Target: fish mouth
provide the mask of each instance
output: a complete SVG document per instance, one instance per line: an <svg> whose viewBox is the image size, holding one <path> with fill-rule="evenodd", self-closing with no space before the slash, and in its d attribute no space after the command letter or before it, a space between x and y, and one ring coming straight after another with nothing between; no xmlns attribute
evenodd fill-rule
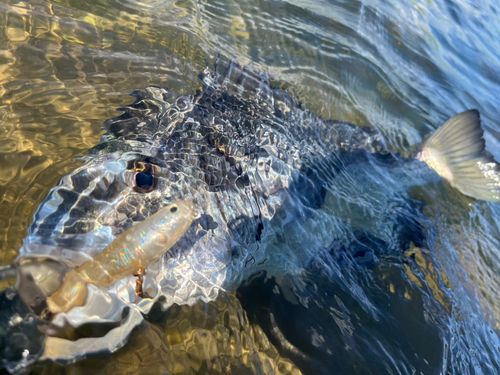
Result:
<svg viewBox="0 0 500 375"><path fill-rule="evenodd" d="M22 262L26 259L42 259L42 257L56 259L62 262L65 262L77 266L93 258L91 253L89 254L81 248L76 249L72 248L59 246L51 244L45 244L36 240L31 242L25 242L21 247L19 251L19 256L16 261L16 263Z"/></svg>
<svg viewBox="0 0 500 375"><path fill-rule="evenodd" d="M49 321L40 318L46 308L46 298L62 285L65 273L74 268L75 264L66 259L42 255L26 255L18 258L14 265L0 269L0 280L12 279L9 283L15 282L15 287L8 287L0 291L0 330L7 337L17 337L9 343L8 350L1 342L0 347L0 366L15 372L41 359L57 360L63 362L71 362L89 353L112 352L123 346L131 331L144 320L139 308L129 304L119 295L112 291L106 292L94 287L89 292L87 305L69 314L59 314Z"/></svg>
<svg viewBox="0 0 500 375"><path fill-rule="evenodd" d="M216 297L224 282L229 261L226 249L230 238L220 237L201 229L198 224L191 225L191 221L201 219L200 211L194 210L186 236L180 238L166 254L149 265L142 283L144 293L142 297L136 297L136 278L132 272L124 277L116 280L108 286L96 286L89 284L89 294L83 306L76 306L64 313L56 314L53 320L54 324L62 325L67 324L77 327L90 321L95 323L112 322L119 318L124 307L131 306L143 314L147 314L154 303L160 300L161 307L164 311L175 303L193 303L200 298L208 301ZM92 260L108 245L112 244L115 237L108 228L106 235L91 233L63 237L45 238L34 235L28 236L21 248L16 263L20 275L23 293L31 289L37 291L36 296L28 298L28 304L39 314L42 309L40 301L44 301L58 290L62 284L66 273ZM84 247L79 246L71 247L63 245L66 240L76 243L85 243Z"/></svg>

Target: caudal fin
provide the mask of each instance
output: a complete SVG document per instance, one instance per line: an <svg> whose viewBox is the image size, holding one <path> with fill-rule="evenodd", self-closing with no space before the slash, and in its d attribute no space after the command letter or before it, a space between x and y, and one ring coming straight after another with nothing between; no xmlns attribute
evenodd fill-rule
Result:
<svg viewBox="0 0 500 375"><path fill-rule="evenodd" d="M444 124L424 142L417 158L427 164L454 187L464 194L474 198L498 202L500 201L500 165L496 162L491 154L485 150L485 141L483 137L484 133L480 123L480 113L476 110L468 110L453 117Z"/></svg>

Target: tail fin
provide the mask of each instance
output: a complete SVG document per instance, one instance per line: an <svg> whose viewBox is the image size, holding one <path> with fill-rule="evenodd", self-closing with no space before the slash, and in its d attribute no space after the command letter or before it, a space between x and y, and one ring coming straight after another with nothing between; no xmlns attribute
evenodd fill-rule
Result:
<svg viewBox="0 0 500 375"><path fill-rule="evenodd" d="M449 120L423 143L421 151L416 158L426 163L442 177L450 182L452 186L467 196L479 199L500 202L500 165L496 162L491 154L485 150L484 132L480 124L480 113L476 110L468 110L453 117Z"/></svg>

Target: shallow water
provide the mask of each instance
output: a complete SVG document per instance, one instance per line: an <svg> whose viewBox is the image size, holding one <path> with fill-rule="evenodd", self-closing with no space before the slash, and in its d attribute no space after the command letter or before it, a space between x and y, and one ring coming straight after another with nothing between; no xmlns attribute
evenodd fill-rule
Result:
<svg viewBox="0 0 500 375"><path fill-rule="evenodd" d="M128 95L132 90L150 85L166 86L180 93L191 93L200 86L197 75L216 54L269 73L282 89L290 89L311 111L324 117L373 127L383 134L391 151L409 156L414 146L452 115L473 107L481 112L488 148L500 160L500 126L497 120L500 96L500 4L492 2L408 1L282 1L255 2L215 1L40 1L20 2L3 0L0 4L0 260L4 265L13 261L38 204L63 175L76 167L87 150L99 142L103 120L116 116L116 108L132 101ZM430 234L426 247L416 244L400 251L379 254L376 261L351 255L358 253L348 241L316 256L302 274L277 281L261 273L243 285L235 296L222 295L215 303L173 309L163 320L150 323L134 333L128 345L102 364L102 358L92 358L67 367L69 373L154 373L273 373L398 374L495 374L500 372L500 266L500 205L471 200L439 182L413 188L410 196L426 203L422 221ZM388 196L396 191L397 171L383 175ZM35 370L50 373L62 368L44 367ZM325 210L335 210L335 198L331 199Z"/></svg>

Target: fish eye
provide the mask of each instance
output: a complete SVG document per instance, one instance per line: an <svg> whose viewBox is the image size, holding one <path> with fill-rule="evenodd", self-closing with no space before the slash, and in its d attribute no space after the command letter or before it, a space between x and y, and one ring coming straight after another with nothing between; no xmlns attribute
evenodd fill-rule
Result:
<svg viewBox="0 0 500 375"><path fill-rule="evenodd" d="M136 184L140 189L147 190L151 189L153 185L153 177L151 174L144 172L140 172L136 174Z"/></svg>
<svg viewBox="0 0 500 375"><path fill-rule="evenodd" d="M170 210L171 213L174 213L178 211L178 207L175 205L171 207Z"/></svg>
<svg viewBox="0 0 500 375"><path fill-rule="evenodd" d="M134 189L138 192L143 193L147 193L151 192L154 188L155 182L154 176L151 174L146 172L140 171L142 172L137 172L134 177Z"/></svg>
<svg viewBox="0 0 500 375"><path fill-rule="evenodd" d="M153 164L147 162L139 161L132 161L127 168L126 176L126 180L129 186L133 188L136 192L141 193L148 193L152 191L156 188L157 182L157 177L160 171L159 167Z"/></svg>

